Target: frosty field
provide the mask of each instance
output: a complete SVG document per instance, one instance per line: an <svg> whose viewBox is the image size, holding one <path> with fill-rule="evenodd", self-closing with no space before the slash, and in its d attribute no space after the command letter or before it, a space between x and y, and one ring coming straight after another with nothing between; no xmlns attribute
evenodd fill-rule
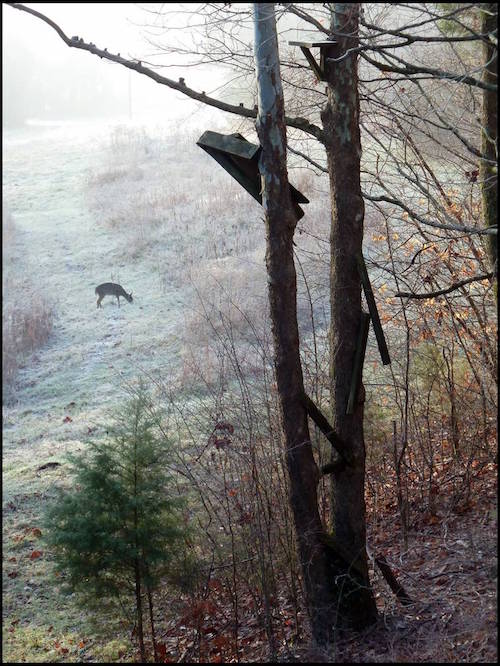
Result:
<svg viewBox="0 0 500 666"><path fill-rule="evenodd" d="M111 643L104 627L90 627L92 617L79 611L73 601L61 596L54 584L49 554L43 554L39 527L44 507L57 486L71 482L64 454L82 450L89 438L102 437L112 409L127 398L126 387L142 377L156 389L159 402L165 389L175 395L197 420L202 438L208 437L214 416L208 400L205 415L199 419L199 400L213 388L231 392L231 361L221 360L225 343L236 346L241 364L238 368L258 390L264 365L270 369L266 274L265 269L265 232L261 207L195 143L206 128L225 133L243 130L210 119L199 126L114 122L57 124L4 131L3 177L4 211L4 315L21 304L41 304L53 313L53 329L49 339L22 362L14 387L4 396L3 416L4 604L4 647L11 660L114 660L130 649L130 641ZM299 327L304 365L327 362L326 334L328 322L329 208L327 183L291 163L290 181L310 199L296 235ZM101 282L117 282L134 295L131 304L107 296L97 310L95 288ZM372 335L367 356L377 356ZM13 227L6 233L6 217Z"/></svg>
<svg viewBox="0 0 500 666"><path fill-rule="evenodd" d="M174 127L142 127L107 122L100 124L73 123L66 125L29 127L4 133L3 204L15 227L4 248L3 309L27 299L48 301L54 313L54 327L49 341L27 358L3 410L4 604L4 650L8 660L58 661L96 658L96 649L85 638L88 618L57 594L45 555L33 557L41 548L39 525L44 502L57 484L66 483L64 454L81 449L106 421L108 409L125 398L124 386L144 375L171 386L190 373L185 361L187 340L195 344L201 332L197 313L199 302L196 294L210 292L210 274L230 290L245 288L248 299L265 302L261 208L194 143L202 131L189 130L182 134ZM106 296L100 309L96 308L95 286L106 281L117 282L134 295L132 304ZM115 648L98 658L116 659ZM249 266L250 284L242 274L242 267ZM48 463L61 463L41 470Z"/></svg>

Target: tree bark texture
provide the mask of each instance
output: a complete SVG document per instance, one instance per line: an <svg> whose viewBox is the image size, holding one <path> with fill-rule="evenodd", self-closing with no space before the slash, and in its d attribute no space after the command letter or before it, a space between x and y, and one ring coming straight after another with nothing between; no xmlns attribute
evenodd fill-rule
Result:
<svg viewBox="0 0 500 666"><path fill-rule="evenodd" d="M261 176L263 205L266 217L266 259L276 374L290 483L290 501L293 513L307 604L314 638L320 645L331 641L335 610L329 554L322 541L323 530L318 508L317 487L319 472L313 456L306 411L303 404L304 386L299 351L299 339L296 302L296 274L293 256L293 241L296 219L290 195L286 163L286 131L284 117L284 104L280 76L274 7L273 3L255 3L254 7L255 33L255 54L259 96L257 129L262 149L259 166Z"/></svg>
<svg viewBox="0 0 500 666"><path fill-rule="evenodd" d="M497 201L498 191L497 168L497 107L498 103L497 92L483 89L481 145L480 176L482 199L483 222L486 227L497 224ZM497 47L493 37L497 27L498 7L497 3L482 3L481 8L481 33L487 36L483 38L483 61L484 65L483 80L488 83L497 85ZM486 240L489 259L493 268L497 271L497 236L489 234Z"/></svg>
<svg viewBox="0 0 500 666"><path fill-rule="evenodd" d="M362 251L364 207L360 183L361 142L360 137L357 55L347 51L358 46L359 3L334 3L332 7L331 34L335 42L325 55L328 101L322 113L325 146L327 155L332 209L330 289L331 304L330 365L332 416L334 430L350 449L351 464L335 471L332 476L332 512L334 537L363 573L364 585L345 588L348 596L344 594L339 601L340 622L348 626L363 627L372 623L377 617L375 600L369 583L366 550L365 505L364 495L365 477L365 449L363 432L364 388L361 384L358 399L351 414L346 413L358 333L362 320L360 277L355 256Z"/></svg>

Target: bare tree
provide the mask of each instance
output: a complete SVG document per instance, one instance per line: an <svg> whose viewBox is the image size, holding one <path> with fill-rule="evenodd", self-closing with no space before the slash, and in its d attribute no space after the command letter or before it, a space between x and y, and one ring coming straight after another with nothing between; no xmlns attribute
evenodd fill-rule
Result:
<svg viewBox="0 0 500 666"><path fill-rule="evenodd" d="M113 54L77 37L70 38L47 17L23 5L7 3L48 23L70 47L84 50L138 72L199 101L248 120L258 119L258 131L263 150L261 166L267 222L267 256L277 373L291 484L291 497L313 627L318 642L329 641L331 626L366 626L376 618L376 608L369 582L365 543L365 509L364 498L365 448L363 431L364 393L362 387L352 414L345 414L356 350L355 341L362 326L361 287L357 263L362 247L366 202L392 223L396 219L406 231L405 244L417 235L424 241L405 268L391 249L391 266L378 266L394 276L399 268L398 295L422 299L419 281L430 285L432 296L445 296L456 291L467 301L480 323L486 340L480 351L490 358L487 319L467 290L469 285L493 277L496 198L496 28L493 22L496 4L481 4L482 20L479 26L466 18L476 5L454 4L442 9L427 3L390 5L391 12L397 11L397 25L382 12L374 19L367 14L379 10L356 3L280 5L280 18L288 16L331 41L324 49L326 91L315 85L308 66L286 50L280 72L272 5L256 4L257 83L259 108L226 102L188 87L184 79L172 80L139 61ZM286 142L285 125L301 137L292 150L319 171L328 174L331 200L330 343L330 375L332 425L304 393L296 318L296 280L292 247L296 221L290 208L284 148ZM247 11L229 3L210 3L203 6L208 45L195 54L195 62L237 62L241 77L254 77L251 47L234 26ZM331 463L323 472L332 474L332 522L334 537L327 535L319 519L316 494L317 468L311 449L306 413L313 419L335 449ZM442 160L465 172L473 185L478 160L483 196L482 215L477 215L473 191L469 202L463 197L464 212L459 210L446 181L425 151L428 139ZM461 251L438 252L432 267L441 266L444 279L436 272L426 275L420 261L433 246L455 242ZM455 275L464 246L474 259L474 275ZM361 188L361 148L360 121L373 158L363 166L364 192ZM459 50L468 47L474 55L481 45L484 60L476 67ZM477 238L487 235L491 263L488 271ZM459 92L460 105L450 104L447 94L452 89ZM445 63L428 62L431 51L442 56L446 48ZM442 21L459 26L459 31L442 32ZM258 66L268 46L269 70ZM360 110L360 90L364 107L370 112L363 122ZM301 113L288 117L283 109L290 106ZM480 106L483 114L480 126L474 125ZM358 58L362 58L361 84L358 80ZM331 622L325 614L335 607ZM262 42L266 28L271 40ZM265 78L274 70L274 83ZM412 268L411 279L404 271Z"/></svg>
<svg viewBox="0 0 500 666"><path fill-rule="evenodd" d="M303 399L304 389L299 347L296 302L296 275L293 256L293 238L297 220L291 200L286 165L286 133L274 9L273 3L256 3L254 7L255 15L255 56L258 85L259 112L257 120L257 128L262 150L259 166L262 182L263 204L266 216L266 261L269 280L269 294L277 384L281 407L287 454L287 465L290 478L290 500L293 512L312 631L318 643L325 644L331 640L335 608L328 554L321 538L323 530L318 511L317 490L319 471L313 456L306 412Z"/></svg>

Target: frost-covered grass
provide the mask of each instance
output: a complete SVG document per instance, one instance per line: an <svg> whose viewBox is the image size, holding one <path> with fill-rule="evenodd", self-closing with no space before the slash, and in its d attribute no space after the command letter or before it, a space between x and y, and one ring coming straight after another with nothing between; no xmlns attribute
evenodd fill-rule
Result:
<svg viewBox="0 0 500 666"><path fill-rule="evenodd" d="M43 285L36 283L30 276L29 263L19 238L18 230L10 212L4 204L2 222L2 257L4 269L2 291L2 368L3 404L8 403L14 394L19 370L22 365L27 363L35 352L46 343L50 336L53 326L54 312L50 300L43 291Z"/></svg>
<svg viewBox="0 0 500 666"><path fill-rule="evenodd" d="M90 617L79 611L72 600L60 596L51 572L50 553L31 559L34 550L41 549L38 532L43 510L55 487L69 482L65 454L84 448L89 437L98 437L108 410L125 398L124 386L142 375L178 387L188 402L205 388L192 364L193 354L203 360L207 341L229 317L237 344L247 344L248 322L268 336L264 225L261 208L230 176L195 144L205 128L181 133L174 127L142 126L108 123L36 128L4 132L3 199L9 213L9 253L3 289L29 304L30 287L37 305L49 304L54 323L50 334L19 369L16 388L3 412L4 595L4 648L7 661L66 661L123 659L123 648L96 636ZM317 196L299 239L302 246L316 251L329 215ZM117 282L134 295L132 304L106 297L98 311L94 286L107 281ZM308 331L309 305L299 276L299 310L304 333ZM309 285L320 313L324 267L316 266L316 283ZM308 196L312 178L292 172L292 179ZM45 463L61 463L40 471Z"/></svg>
<svg viewBox="0 0 500 666"><path fill-rule="evenodd" d="M223 281L232 279L224 267L247 259L263 267L264 239L260 207L194 143L203 130L182 136L164 128L141 128L108 124L29 128L4 133L3 198L11 217L3 238L9 241L3 292L31 310L49 303L54 327L18 371L16 389L3 411L4 609L4 652L6 661L68 661L121 659L115 645L97 637L88 617L72 601L60 595L38 533L45 504L56 486L69 482L65 454L83 448L89 437L99 436L99 425L106 421L106 411L124 398L123 386L143 374L169 383L182 375L187 323L193 326L197 316L196 286L205 285L212 271ZM117 307L115 299L105 298L102 309L96 310L95 285L105 281L117 282L133 293L135 302ZM41 466L51 462L61 464L41 470ZM42 550L42 556L31 558L36 550ZM197 344L193 333L189 344Z"/></svg>

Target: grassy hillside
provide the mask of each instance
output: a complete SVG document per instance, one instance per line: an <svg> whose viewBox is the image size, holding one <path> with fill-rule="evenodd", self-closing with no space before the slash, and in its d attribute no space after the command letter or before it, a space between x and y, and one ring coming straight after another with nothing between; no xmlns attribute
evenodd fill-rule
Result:
<svg viewBox="0 0 500 666"><path fill-rule="evenodd" d="M206 127L228 133L242 128L212 124L183 131L177 127L79 123L63 126L30 127L4 133L3 298L3 519L4 661L9 662L132 662L136 657L130 627L116 611L103 616L79 607L75 597L63 595L44 541L43 511L56 489L72 483L65 454L84 450L90 440L104 437L112 409L127 398L127 388L142 376L153 388L176 452L180 486L191 491L188 517L195 529L194 546L207 577L191 595L162 586L156 600L158 637L166 661L266 661L274 649L283 660L308 661L307 634L287 491L287 480L276 390L273 380L265 264L265 232L261 207L195 143ZM369 268L393 363L382 367L372 330L362 378L366 387L365 436L367 447L367 533L372 555L385 553L415 604L400 608L372 559L369 565L381 620L363 636L347 637L337 645L337 661L411 661L419 653L421 661L488 661L497 650L494 637L496 573L494 427L487 426L481 437L467 410L460 411L462 459L454 454L446 415L448 404L440 380L442 348L423 339L412 362L416 430L410 433L412 451L406 479L411 518L409 548L402 547L394 466L399 387L404 384L406 336L388 274L371 263ZM292 167L290 179L310 200L295 237L301 348L306 390L328 410L329 206L326 179ZM365 256L385 261L377 218L371 210L365 219ZM132 304L107 297L97 310L95 286L110 280L134 294ZM330 448L315 429L310 429L317 464L330 461ZM330 480L324 475L318 485L322 518L328 522ZM469 379L458 360L454 366L459 388ZM477 406L466 392L471 416ZM418 403L424 386L426 403Z"/></svg>
<svg viewBox="0 0 500 666"><path fill-rule="evenodd" d="M185 385L186 402L205 390L192 359L199 354L206 359L210 326L202 309L215 308L238 315L233 303L238 303L241 342L247 327L241 308L265 330L267 301L264 262L264 231L260 206L194 143L203 130L180 133L173 129L107 124L28 128L5 133L4 154L4 332L10 335L13 359L10 377L4 378L3 455L5 649L8 660L58 661L96 658L100 645L88 616L77 610L72 599L64 601L53 584L47 554L38 555L41 512L56 485L68 483L65 453L83 449L88 438L101 436L109 409L124 397L124 386L143 375L167 385ZM107 281L117 282L133 293L133 304L106 297L100 310L96 309L95 285ZM16 331L35 326L33 337L20 349ZM42 317L49 318L44 335L36 327Z"/></svg>

